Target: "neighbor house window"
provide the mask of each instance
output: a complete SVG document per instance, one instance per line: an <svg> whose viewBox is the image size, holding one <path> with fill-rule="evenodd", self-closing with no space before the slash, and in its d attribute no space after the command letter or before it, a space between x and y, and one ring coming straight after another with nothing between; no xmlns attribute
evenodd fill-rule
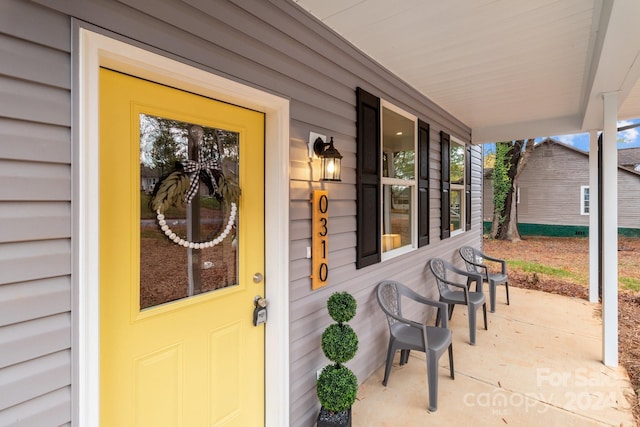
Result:
<svg viewBox="0 0 640 427"><path fill-rule="evenodd" d="M382 252L386 253L401 248L414 248L414 229L416 186L416 118L397 108L382 101L382 142L381 146L382 174L381 180L382 188L381 200L382 218Z"/></svg>
<svg viewBox="0 0 640 427"><path fill-rule="evenodd" d="M581 215L589 215L590 209L590 201L589 186L581 186L580 191L580 197Z"/></svg>
<svg viewBox="0 0 640 427"><path fill-rule="evenodd" d="M357 209L357 228L356 267L361 268L380 262L384 258L394 257L429 243L429 125L424 121L357 87L357 171L356 175Z"/></svg>

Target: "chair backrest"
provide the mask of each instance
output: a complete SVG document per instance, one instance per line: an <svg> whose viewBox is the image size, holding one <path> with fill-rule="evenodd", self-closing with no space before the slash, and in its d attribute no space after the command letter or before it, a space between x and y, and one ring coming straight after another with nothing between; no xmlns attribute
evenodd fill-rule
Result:
<svg viewBox="0 0 640 427"><path fill-rule="evenodd" d="M393 281L386 280L378 283L376 295L378 302L381 308L385 313L390 327L398 321L389 314L396 315L394 316L402 317L401 308L400 288L404 285Z"/></svg>
<svg viewBox="0 0 640 427"><path fill-rule="evenodd" d="M446 261L440 258L433 258L429 263L429 267L436 278L436 283L438 286L438 292L440 292L440 297L445 298L449 298L455 292L460 292L460 290L454 287L449 286L447 282L458 283L450 277L447 277L447 272L451 272L455 279L463 270L459 270Z"/></svg>
<svg viewBox="0 0 640 427"><path fill-rule="evenodd" d="M447 270L449 264L445 261L439 258L432 258L429 263L430 268L436 279L437 286L441 296L446 295L452 291L449 286L445 281L447 280Z"/></svg>
<svg viewBox="0 0 640 427"><path fill-rule="evenodd" d="M478 251L474 248L470 246L464 246L460 248L459 252L462 258L465 262L466 268L468 272L474 273L478 273L482 274L482 270L478 267L471 263L475 263L477 264L482 263L482 256L478 254Z"/></svg>

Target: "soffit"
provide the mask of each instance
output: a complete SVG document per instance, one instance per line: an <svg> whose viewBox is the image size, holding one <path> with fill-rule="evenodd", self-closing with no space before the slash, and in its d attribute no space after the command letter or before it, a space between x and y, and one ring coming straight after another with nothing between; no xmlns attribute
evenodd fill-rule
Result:
<svg viewBox="0 0 640 427"><path fill-rule="evenodd" d="M640 1L566 0L455 0L439 1L407 0L390 2L386 0L295 0L296 3L377 62L472 128L472 141L477 143L580 132L602 128L602 92L617 92L620 106L618 114L621 119L640 117L640 64L638 58L640 51Z"/></svg>

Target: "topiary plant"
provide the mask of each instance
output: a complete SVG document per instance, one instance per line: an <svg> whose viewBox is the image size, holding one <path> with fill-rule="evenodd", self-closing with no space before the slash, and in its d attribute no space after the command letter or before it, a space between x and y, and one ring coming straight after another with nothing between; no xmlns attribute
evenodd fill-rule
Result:
<svg viewBox="0 0 640 427"><path fill-rule="evenodd" d="M336 364L332 364L326 366L322 371L317 383L317 393L322 407L331 412L340 412L348 410L355 402L358 386L357 378L353 372L344 365Z"/></svg>
<svg viewBox="0 0 640 427"><path fill-rule="evenodd" d="M355 402L358 386L357 378L351 370L342 364L353 358L358 348L358 338L354 330L348 325L344 323L352 319L356 313L357 304L353 296L346 292L332 294L327 302L327 308L332 319L338 323L329 325L322 335L322 349L326 357L334 363L325 367L322 371L317 382L317 394L321 404L324 409L333 413L347 411Z"/></svg>
<svg viewBox="0 0 640 427"><path fill-rule="evenodd" d="M327 307L329 314L333 320L339 323L348 322L356 315L357 303L353 296L346 292L336 292L330 296L330 297L327 301Z"/></svg>

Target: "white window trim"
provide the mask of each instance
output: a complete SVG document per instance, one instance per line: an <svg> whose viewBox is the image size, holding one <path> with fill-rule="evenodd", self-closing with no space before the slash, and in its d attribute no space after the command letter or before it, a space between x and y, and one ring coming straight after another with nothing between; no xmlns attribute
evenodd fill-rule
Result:
<svg viewBox="0 0 640 427"><path fill-rule="evenodd" d="M384 189L385 185L405 185L411 187L411 195L412 199L411 208L411 244L404 246L385 252L380 247L381 255L381 261L392 259L417 249L417 217L418 213L417 198L417 175L418 153L417 148L418 126L418 117L407 112L383 99L380 99L380 134L382 139L384 132L384 123L383 112L385 108L405 117L413 122L414 126L414 180L405 180L381 176L380 194L379 201L381 208L380 228L381 238L383 233L385 220L383 206ZM380 147L380 170L383 171L383 160L384 140L381 140Z"/></svg>
<svg viewBox="0 0 640 427"><path fill-rule="evenodd" d="M461 190L462 194L460 200L460 220L461 226L459 229L451 231L450 236L452 237L466 232L466 199L465 195L466 175L466 169L467 165L466 158L467 154L466 149L466 144L455 136L451 135L450 138L450 150L451 148L451 144L455 143L463 148L463 184L456 184L450 183L450 197L453 190ZM450 224L451 222L451 215L450 217ZM451 162L451 159L448 161Z"/></svg>
<svg viewBox="0 0 640 427"><path fill-rule="evenodd" d="M589 216L589 212L585 212L585 190L589 190L589 187L588 185L584 186L584 185L580 187L580 214ZM591 206L591 197L590 190L589 193L589 209Z"/></svg>

